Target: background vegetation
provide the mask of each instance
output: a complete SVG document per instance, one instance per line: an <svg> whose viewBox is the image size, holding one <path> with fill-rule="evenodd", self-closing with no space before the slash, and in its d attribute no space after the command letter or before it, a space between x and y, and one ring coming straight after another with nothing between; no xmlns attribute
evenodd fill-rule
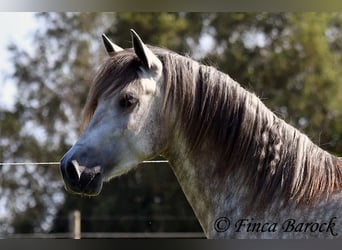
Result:
<svg viewBox="0 0 342 250"><path fill-rule="evenodd" d="M105 33L123 47L131 47L129 29L134 28L147 43L168 48L214 66L227 73L248 89L256 93L271 109L288 122L305 132L315 142L325 149L335 154L342 153L342 35L341 31L342 15L337 13L138 13L40 13L35 16L40 20L41 26L34 35L34 45L29 52L21 49L20 44L12 44L9 48L12 54L11 62L15 69L11 77L17 84L19 94L13 110L0 109L0 162L29 162L58 161L77 138L80 118L93 73L106 55L101 42L101 34ZM68 214L78 208L82 214L82 231L89 232L98 231L113 232L202 231L169 167L165 164L154 165L143 165L136 170L105 185L102 193L96 198L83 198L65 193L58 168L54 166L0 166L0 204L7 214L0 216L0 236L15 233L52 232L68 231Z"/></svg>

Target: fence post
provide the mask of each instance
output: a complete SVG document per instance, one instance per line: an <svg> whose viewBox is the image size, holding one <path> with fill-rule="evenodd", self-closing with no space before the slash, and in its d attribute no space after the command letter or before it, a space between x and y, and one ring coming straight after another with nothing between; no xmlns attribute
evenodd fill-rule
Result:
<svg viewBox="0 0 342 250"><path fill-rule="evenodd" d="M81 239L81 214L79 210L75 210L71 212L69 216L69 230L71 233L73 239Z"/></svg>

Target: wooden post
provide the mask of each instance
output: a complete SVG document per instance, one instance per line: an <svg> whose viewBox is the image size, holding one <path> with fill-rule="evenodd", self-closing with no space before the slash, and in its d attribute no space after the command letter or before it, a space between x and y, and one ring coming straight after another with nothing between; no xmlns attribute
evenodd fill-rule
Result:
<svg viewBox="0 0 342 250"><path fill-rule="evenodd" d="M79 210L75 210L71 212L69 216L69 229L72 235L72 238L75 239L81 239L81 214Z"/></svg>

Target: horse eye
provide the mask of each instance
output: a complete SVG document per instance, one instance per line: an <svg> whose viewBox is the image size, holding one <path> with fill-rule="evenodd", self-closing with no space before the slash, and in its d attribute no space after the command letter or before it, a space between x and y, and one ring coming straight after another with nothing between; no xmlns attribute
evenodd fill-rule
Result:
<svg viewBox="0 0 342 250"><path fill-rule="evenodd" d="M136 98L130 94L126 94L122 96L119 101L119 106L124 109L127 109L132 107L136 105L138 101L137 98Z"/></svg>

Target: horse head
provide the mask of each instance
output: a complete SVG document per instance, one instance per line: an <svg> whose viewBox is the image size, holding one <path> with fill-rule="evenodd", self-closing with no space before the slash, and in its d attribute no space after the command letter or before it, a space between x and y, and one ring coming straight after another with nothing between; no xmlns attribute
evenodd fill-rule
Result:
<svg viewBox="0 0 342 250"><path fill-rule="evenodd" d="M123 49L112 42L104 35L102 36L105 47L110 56L99 71L89 92L85 109L86 125L84 130L79 139L63 157L60 164L60 168L66 189L70 192L87 195L96 195L102 190L102 182L127 172L136 166L142 161L155 156L161 151L164 143L155 143L156 141L161 142L163 134L159 125L160 121L160 114L158 108L162 105L160 96L161 90L159 82L161 82L163 67L161 62L158 58L143 42L134 30L131 30L133 49Z"/></svg>

